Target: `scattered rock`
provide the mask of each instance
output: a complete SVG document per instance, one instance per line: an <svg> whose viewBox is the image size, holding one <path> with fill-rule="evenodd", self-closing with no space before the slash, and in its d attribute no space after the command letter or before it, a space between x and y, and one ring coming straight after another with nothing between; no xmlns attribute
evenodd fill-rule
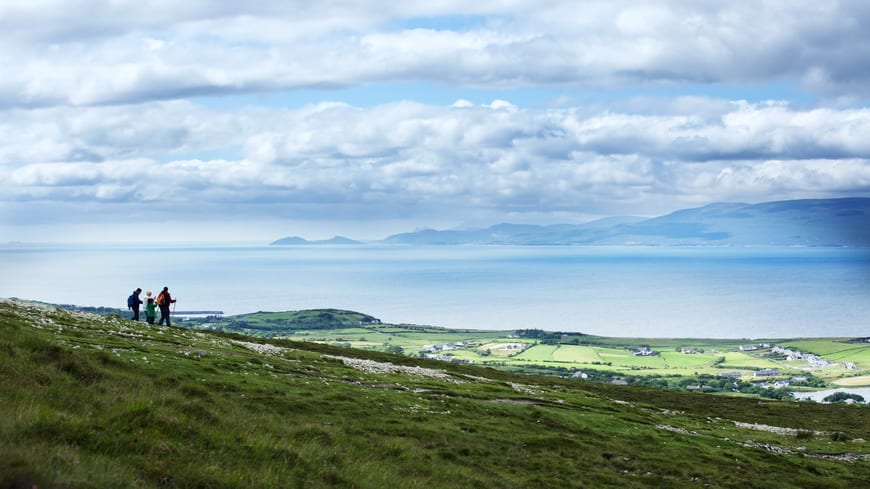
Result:
<svg viewBox="0 0 870 489"><path fill-rule="evenodd" d="M283 347L279 347L266 343L256 343L237 340L233 340L234 343L253 351L261 354L272 355L281 355L287 350Z"/></svg>
<svg viewBox="0 0 870 489"><path fill-rule="evenodd" d="M422 376L434 378L457 384L464 383L461 381L451 376L442 370L426 368L417 366L407 366L397 365L387 362L379 362L371 360L361 359L330 355L322 355L326 358L331 358L340 360L345 365L369 373L377 374L400 373L409 375Z"/></svg>
<svg viewBox="0 0 870 489"><path fill-rule="evenodd" d="M738 428L751 429L753 430L770 432L788 436L798 436L798 434L807 432L807 430L802 430L790 428L771 426L762 424L744 423L735 421L734 423ZM819 436L826 436L830 433L822 431L813 431L812 434Z"/></svg>
<svg viewBox="0 0 870 489"><path fill-rule="evenodd" d="M690 431L683 428L675 427L667 425L656 425L656 428L681 434L697 436L699 434L694 431Z"/></svg>

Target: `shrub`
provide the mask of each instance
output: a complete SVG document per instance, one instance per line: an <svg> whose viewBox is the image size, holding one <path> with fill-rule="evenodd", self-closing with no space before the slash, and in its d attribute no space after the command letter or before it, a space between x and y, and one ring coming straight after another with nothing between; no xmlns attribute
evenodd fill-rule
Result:
<svg viewBox="0 0 870 489"><path fill-rule="evenodd" d="M799 430L796 434L796 438L799 439L809 439L813 437L814 436L814 432L810 430Z"/></svg>

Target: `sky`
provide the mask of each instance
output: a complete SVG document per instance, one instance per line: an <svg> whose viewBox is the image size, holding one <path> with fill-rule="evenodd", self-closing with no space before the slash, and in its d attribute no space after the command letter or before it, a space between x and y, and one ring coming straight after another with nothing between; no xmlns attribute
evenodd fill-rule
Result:
<svg viewBox="0 0 870 489"><path fill-rule="evenodd" d="M154 0L2 0L0 12L0 241L51 242L270 241L287 235L326 240L335 234L368 241L416 229L478 227L504 222L544 224L577 223L615 215L651 216L711 203L870 196L870 1L851 1L502 0L411 2L382 1Z"/></svg>

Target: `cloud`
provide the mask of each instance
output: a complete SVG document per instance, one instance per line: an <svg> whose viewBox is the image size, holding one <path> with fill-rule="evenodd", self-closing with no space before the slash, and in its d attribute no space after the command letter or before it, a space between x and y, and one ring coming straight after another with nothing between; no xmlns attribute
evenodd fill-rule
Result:
<svg viewBox="0 0 870 489"><path fill-rule="evenodd" d="M870 111L863 109L796 109L783 102L749 103L675 99L672 103L640 104L642 114L576 107L527 109L498 100L485 104L464 103L443 106L404 101L365 108L339 103L320 103L293 110L250 107L239 109L209 109L187 102L160 102L130 106L0 111L0 196L0 215L46 219L45 206L65 209L55 215L67 222L105 215L108 221L131 212L143 219L259 219L267 216L309 220L354 218L361 222L400 218L486 220L521 219L552 223L555 217L626 213L646 214L715 201L760 201L791 198L870 195L870 146L864 137L870 130ZM691 110L697 104L705 108L699 115Z"/></svg>
<svg viewBox="0 0 870 489"><path fill-rule="evenodd" d="M547 87L613 87L775 83L786 78L829 98L866 100L870 77L870 35L864 27L870 20L870 8L862 1L818 2L769 1L765 2L558 1L554 2L434 2L430 5L405 5L401 2L146 2L85 0L3 3L0 7L0 58L5 78L0 83L0 109L137 103L202 96L415 81L486 88ZM416 19L447 19L435 27L414 27ZM449 19L476 16L484 20L466 25Z"/></svg>

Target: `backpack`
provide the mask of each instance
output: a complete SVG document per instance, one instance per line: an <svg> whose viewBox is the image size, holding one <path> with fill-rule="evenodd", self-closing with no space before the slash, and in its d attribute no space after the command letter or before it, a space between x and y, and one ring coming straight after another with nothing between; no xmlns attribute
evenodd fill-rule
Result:
<svg viewBox="0 0 870 489"><path fill-rule="evenodd" d="M132 308L134 304L135 298L134 300L135 293L129 296L127 300L127 306L128 308Z"/></svg>
<svg viewBox="0 0 870 489"><path fill-rule="evenodd" d="M162 293L160 293L157 297L156 303L157 301L158 306L163 306L166 301L165 295Z"/></svg>

